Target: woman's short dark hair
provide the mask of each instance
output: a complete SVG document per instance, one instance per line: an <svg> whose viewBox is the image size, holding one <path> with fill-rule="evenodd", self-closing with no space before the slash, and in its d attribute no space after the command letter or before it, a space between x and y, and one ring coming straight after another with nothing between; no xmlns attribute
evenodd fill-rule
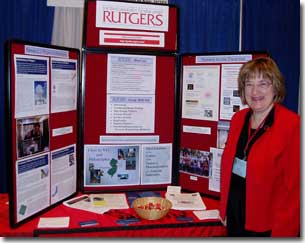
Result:
<svg viewBox="0 0 305 243"><path fill-rule="evenodd" d="M262 75L263 78L267 78L272 81L273 88L275 93L273 102L280 103L284 101L286 91L285 88L285 81L283 76L277 65L272 58L268 57L260 57L262 58L257 58L247 62L242 66L239 72L238 81L238 89L239 95L243 104L246 105L245 92L245 82L250 78L254 78L258 76Z"/></svg>

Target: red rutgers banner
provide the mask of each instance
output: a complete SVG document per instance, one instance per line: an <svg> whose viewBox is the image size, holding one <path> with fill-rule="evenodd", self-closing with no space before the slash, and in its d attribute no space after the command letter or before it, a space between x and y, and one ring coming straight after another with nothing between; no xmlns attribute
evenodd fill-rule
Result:
<svg viewBox="0 0 305 243"><path fill-rule="evenodd" d="M89 1L86 4L84 31L85 36L83 42L86 48L107 48L134 49L166 51L176 52L178 48L177 37L177 32L178 28L177 23L178 11L177 7L169 5L124 2L114 1Z"/></svg>

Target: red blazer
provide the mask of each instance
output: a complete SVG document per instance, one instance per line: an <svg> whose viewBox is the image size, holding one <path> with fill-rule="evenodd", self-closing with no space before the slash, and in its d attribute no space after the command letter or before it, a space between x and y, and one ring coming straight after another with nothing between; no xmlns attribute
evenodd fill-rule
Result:
<svg viewBox="0 0 305 243"><path fill-rule="evenodd" d="M265 132L253 145L248 156L246 174L246 216L245 229L260 232L272 229L271 236L280 236L284 237L297 236L300 231L300 117L283 106L276 104L273 124ZM249 108L236 113L232 118L228 138L223 154L221 164L221 185L220 216L225 219L232 168L237 144L244 122L246 114L249 110Z"/></svg>

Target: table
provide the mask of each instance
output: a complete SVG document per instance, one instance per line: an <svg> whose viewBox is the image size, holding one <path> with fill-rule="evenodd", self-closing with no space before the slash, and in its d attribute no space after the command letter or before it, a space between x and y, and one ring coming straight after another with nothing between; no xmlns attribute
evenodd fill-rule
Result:
<svg viewBox="0 0 305 243"><path fill-rule="evenodd" d="M203 237L222 237L226 236L226 229L219 220L215 219L203 220L198 220L192 211L188 211L170 210L168 214L163 219L153 221L141 219L140 222L124 225L118 224L118 219L127 219L130 217L138 217L133 208L118 210L111 210L103 214L98 214L76 209L70 208L62 204L58 205L35 217L29 221L14 229L9 226L9 215L8 194L0 194L0 236L5 237L106 237L117 238L126 237L130 238L151 237L163 237L170 238L190 237L194 238ZM68 215L70 218L69 228L37 228L40 217L67 217ZM208 209L217 209L219 201L211 198L205 197L203 199ZM79 222L93 219L99 222L98 226L80 227ZM182 216L182 218L192 218L192 221L181 221L177 220L177 216Z"/></svg>

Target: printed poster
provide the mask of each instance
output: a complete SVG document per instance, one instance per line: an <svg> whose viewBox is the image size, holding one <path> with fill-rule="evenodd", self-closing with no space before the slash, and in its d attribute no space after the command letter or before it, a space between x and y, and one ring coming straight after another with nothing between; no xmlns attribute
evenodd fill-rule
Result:
<svg viewBox="0 0 305 243"><path fill-rule="evenodd" d="M183 66L183 87L182 110L182 118L202 120L217 121L218 119L219 95L219 89L220 69L218 65L212 65L208 66Z"/></svg>
<svg viewBox="0 0 305 243"><path fill-rule="evenodd" d="M132 185L136 185L140 184L140 166L139 145L122 145L118 146L112 145L85 145L84 162L84 176L85 186L113 186Z"/></svg>

